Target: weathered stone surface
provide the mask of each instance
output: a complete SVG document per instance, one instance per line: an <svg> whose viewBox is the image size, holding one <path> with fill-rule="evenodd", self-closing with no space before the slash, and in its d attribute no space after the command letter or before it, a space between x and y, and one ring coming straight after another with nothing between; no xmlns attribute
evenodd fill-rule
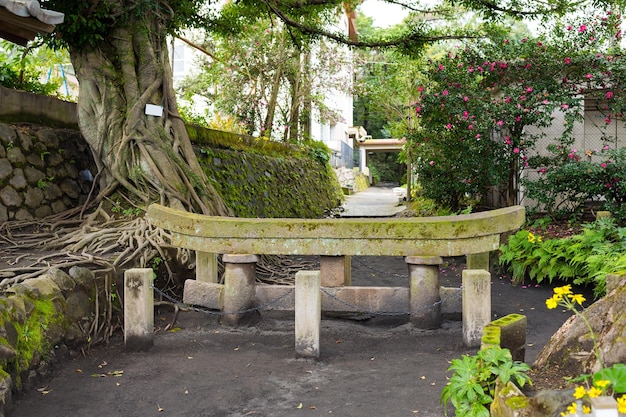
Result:
<svg viewBox="0 0 626 417"><path fill-rule="evenodd" d="M75 266L69 269L69 273L70 277L72 277L78 285L79 285L89 293L95 290L95 276L93 272L89 269L84 267Z"/></svg>
<svg viewBox="0 0 626 417"><path fill-rule="evenodd" d="M2 204L0 204L0 223L8 220L8 212L7 207Z"/></svg>
<svg viewBox="0 0 626 417"><path fill-rule="evenodd" d="M42 206L35 209L34 214L36 218L43 218L48 216L52 214L52 209L50 206L44 205L46 206Z"/></svg>
<svg viewBox="0 0 626 417"><path fill-rule="evenodd" d="M12 220L21 221L26 221L31 220L34 218L32 214L29 211L22 207L20 207L14 214Z"/></svg>
<svg viewBox="0 0 626 417"><path fill-rule="evenodd" d="M27 180L30 185L36 186L38 185L38 181L44 178L45 178L45 173L33 167L29 166L28 166L24 168L24 173Z"/></svg>
<svg viewBox="0 0 626 417"><path fill-rule="evenodd" d="M27 189L24 195L24 203L29 207L35 209L41 207L44 198L43 191L38 188L31 188L33 187Z"/></svg>
<svg viewBox="0 0 626 417"><path fill-rule="evenodd" d="M44 189L43 187L44 196L47 200L52 201L61 197L63 193L62 192L58 185L52 182L48 181L47 180Z"/></svg>
<svg viewBox="0 0 626 417"><path fill-rule="evenodd" d="M57 134L54 129L44 128L37 131L36 134L37 139L43 143L48 149L58 149L59 145L59 139Z"/></svg>
<svg viewBox="0 0 626 417"><path fill-rule="evenodd" d="M59 200L52 202L51 207L52 211L56 213L60 213L64 211L68 208L64 202L60 200Z"/></svg>
<svg viewBox="0 0 626 417"><path fill-rule="evenodd" d="M66 179L61 182L59 187L62 192L66 195L73 199L79 198L81 191L77 183L73 180L69 179Z"/></svg>
<svg viewBox="0 0 626 417"><path fill-rule="evenodd" d="M6 157L14 166L23 164L26 160L26 158L22 152L22 150L18 147L14 146L7 150L7 155Z"/></svg>
<svg viewBox="0 0 626 417"><path fill-rule="evenodd" d="M27 186L27 182L24 176L24 173L22 169L18 168L13 171L13 175L9 182L9 184L17 190L24 190Z"/></svg>
<svg viewBox="0 0 626 417"><path fill-rule="evenodd" d="M0 190L0 200L3 204L5 206L9 208L14 208L19 207L23 204L23 199L21 195L11 186L6 186Z"/></svg>
<svg viewBox="0 0 626 417"><path fill-rule="evenodd" d="M0 159L0 180L3 180L7 178L12 174L13 168L12 164L10 163L8 159Z"/></svg>
<svg viewBox="0 0 626 417"><path fill-rule="evenodd" d="M223 292L224 286L221 284L192 280L190 279L185 281L183 297L183 301L188 304L200 306L207 308L223 310ZM293 304L289 307L293 308Z"/></svg>
<svg viewBox="0 0 626 417"><path fill-rule="evenodd" d="M0 123L0 143L6 147L8 145L13 142L17 139L17 135L14 129L9 125L2 123Z"/></svg>
<svg viewBox="0 0 626 417"><path fill-rule="evenodd" d="M21 149L26 153L27 153L31 152L33 144L32 139L29 135L24 132L17 130L16 132Z"/></svg>
<svg viewBox="0 0 626 417"><path fill-rule="evenodd" d="M45 166L45 161L40 157L42 156L32 153L27 155L27 163L30 165L39 169L43 169Z"/></svg>

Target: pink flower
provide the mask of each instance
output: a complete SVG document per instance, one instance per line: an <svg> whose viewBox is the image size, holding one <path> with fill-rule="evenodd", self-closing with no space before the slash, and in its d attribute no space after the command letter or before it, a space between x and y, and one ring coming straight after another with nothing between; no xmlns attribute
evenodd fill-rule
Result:
<svg viewBox="0 0 626 417"><path fill-rule="evenodd" d="M442 95L444 96L448 96L449 93L447 89L445 89L444 91L443 89Z"/></svg>
<svg viewBox="0 0 626 417"><path fill-rule="evenodd" d="M581 33L582 33L586 31L587 30L587 26L585 25L581 25L578 30L580 34Z"/></svg>
<svg viewBox="0 0 626 417"><path fill-rule="evenodd" d="M463 114L463 118L466 119L467 119L469 115L467 111L464 111Z"/></svg>
<svg viewBox="0 0 626 417"><path fill-rule="evenodd" d="M446 127L449 131L452 127L452 126L449 122L446 126Z"/></svg>
<svg viewBox="0 0 626 417"><path fill-rule="evenodd" d="M505 143L508 145L510 145L512 142L510 138L510 136L506 136L504 139Z"/></svg>
<svg viewBox="0 0 626 417"><path fill-rule="evenodd" d="M439 64L438 69L441 71L443 71L445 67L444 68L443 64Z"/></svg>
<svg viewBox="0 0 626 417"><path fill-rule="evenodd" d="M610 91L605 94L607 95L605 95L607 99L611 99L613 96L613 92Z"/></svg>
<svg viewBox="0 0 626 417"><path fill-rule="evenodd" d="M496 123L498 126L502 126L504 123L502 120L498 120Z"/></svg>
<svg viewBox="0 0 626 417"><path fill-rule="evenodd" d="M482 134L476 134L476 139L480 139L481 135Z"/></svg>
<svg viewBox="0 0 626 417"><path fill-rule="evenodd" d="M528 87L526 90L527 93L531 93L533 90L533 88L532 87Z"/></svg>
<svg viewBox="0 0 626 417"><path fill-rule="evenodd" d="M587 79L590 79L594 76L592 74L588 73L586 76Z"/></svg>
<svg viewBox="0 0 626 417"><path fill-rule="evenodd" d="M561 108L564 109L568 109L569 107L569 105L567 104L561 104Z"/></svg>
<svg viewBox="0 0 626 417"><path fill-rule="evenodd" d="M547 169L546 168L542 168L538 170L539 173L543 173L547 172Z"/></svg>
<svg viewBox="0 0 626 417"><path fill-rule="evenodd" d="M570 63L571 65L571 58L567 57L565 58L564 59L564 63L569 65Z"/></svg>
<svg viewBox="0 0 626 417"><path fill-rule="evenodd" d="M474 126L473 128L473 125L470 124L468 127L469 130L473 130Z"/></svg>
<svg viewBox="0 0 626 417"><path fill-rule="evenodd" d="M432 167L435 163L432 159L429 163Z"/></svg>
<svg viewBox="0 0 626 417"><path fill-rule="evenodd" d="M610 116L608 116L605 118L605 122L606 124L610 124L611 123L611 119Z"/></svg>
<svg viewBox="0 0 626 417"><path fill-rule="evenodd" d="M424 88L421 86L418 87L418 92L423 92Z"/></svg>
<svg viewBox="0 0 626 417"><path fill-rule="evenodd" d="M516 116L515 120L516 122L520 122L521 120L521 116Z"/></svg>
<svg viewBox="0 0 626 417"><path fill-rule="evenodd" d="M513 149L513 151L515 154L519 154L520 153L520 149L516 147Z"/></svg>
<svg viewBox="0 0 626 417"><path fill-rule="evenodd" d="M466 96L464 98L463 96L463 101L466 102L470 99Z"/></svg>
<svg viewBox="0 0 626 417"><path fill-rule="evenodd" d="M605 150L611 149L610 148L610 146L608 145L604 145L602 149Z"/></svg>
<svg viewBox="0 0 626 417"><path fill-rule="evenodd" d="M606 168L607 166L607 164L606 163L602 163L601 166L602 168Z"/></svg>
<svg viewBox="0 0 626 417"><path fill-rule="evenodd" d="M568 25L566 28L568 31L573 29L572 25Z"/></svg>
<svg viewBox="0 0 626 417"><path fill-rule="evenodd" d="M507 103L510 103L511 102L511 98L512 97L508 96L503 100Z"/></svg>
<svg viewBox="0 0 626 417"><path fill-rule="evenodd" d="M415 113L418 114L420 113L421 109L420 105L419 107L418 105L415 109Z"/></svg>

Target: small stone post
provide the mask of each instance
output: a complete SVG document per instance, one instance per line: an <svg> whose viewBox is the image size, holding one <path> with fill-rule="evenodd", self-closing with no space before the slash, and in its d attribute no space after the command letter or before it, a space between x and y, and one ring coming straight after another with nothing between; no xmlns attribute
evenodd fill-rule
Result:
<svg viewBox="0 0 626 417"><path fill-rule="evenodd" d="M295 282L295 345L296 357L319 359L320 354L321 303L321 275L319 271L300 271L296 273Z"/></svg>
<svg viewBox="0 0 626 417"><path fill-rule="evenodd" d="M146 268L135 268L125 271L124 278L124 342L126 351L147 351L153 344L154 310L154 304L152 282L152 269Z"/></svg>
<svg viewBox="0 0 626 417"><path fill-rule="evenodd" d="M229 325L237 325L242 318L246 315L245 311L253 306L255 294L256 264L259 258L255 255L245 254L239 254L237 255L223 255L223 260L225 269L224 274L224 294L223 303L224 313L222 317L222 323Z"/></svg>
<svg viewBox="0 0 626 417"><path fill-rule="evenodd" d="M218 265L217 254L198 251L196 251L196 280L201 282L214 283L218 283Z"/></svg>
<svg viewBox="0 0 626 417"><path fill-rule="evenodd" d="M338 256L326 256L322 255L320 258L320 270L322 282L322 286L327 287L349 286L351 283L351 257L342 255Z"/></svg>
<svg viewBox="0 0 626 417"><path fill-rule="evenodd" d="M462 318L463 336L464 344L468 347L479 347L481 343L483 329L491 320L491 274L485 270L463 270L462 275Z"/></svg>
<svg viewBox="0 0 626 417"><path fill-rule="evenodd" d="M439 267L442 263L442 258L438 256L408 256L404 259L408 266L410 285L409 306L411 314L410 319L415 327L423 329L432 329L440 327L442 321L439 274Z"/></svg>

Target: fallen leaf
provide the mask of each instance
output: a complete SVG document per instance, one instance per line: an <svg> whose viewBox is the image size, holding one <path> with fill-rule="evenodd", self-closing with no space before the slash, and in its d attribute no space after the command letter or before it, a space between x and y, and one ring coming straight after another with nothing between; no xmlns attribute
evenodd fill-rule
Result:
<svg viewBox="0 0 626 417"><path fill-rule="evenodd" d="M310 406L309 409L312 410L316 410L317 409L316 406Z"/></svg>
<svg viewBox="0 0 626 417"><path fill-rule="evenodd" d="M83 372L82 369L79 368L74 371L77 373L82 373Z"/></svg>
<svg viewBox="0 0 626 417"><path fill-rule="evenodd" d="M184 392L185 395L188 395L189 393L188 389L185 389Z"/></svg>
<svg viewBox="0 0 626 417"><path fill-rule="evenodd" d="M102 363L98 365L98 368L103 368L103 367L108 365L109 364L105 361L102 362Z"/></svg>
<svg viewBox="0 0 626 417"><path fill-rule="evenodd" d="M338 339L334 342L337 344L343 343L342 342L342 340Z"/></svg>
<svg viewBox="0 0 626 417"><path fill-rule="evenodd" d="M234 348L235 351L238 351L239 349L239 347Z"/></svg>
<svg viewBox="0 0 626 417"><path fill-rule="evenodd" d="M42 395L46 395L52 391L47 385L46 387L40 388L36 390L42 394Z"/></svg>
<svg viewBox="0 0 626 417"><path fill-rule="evenodd" d="M192 356L188 356L187 359L190 360L194 358Z"/></svg>
<svg viewBox="0 0 626 417"><path fill-rule="evenodd" d="M158 409L158 413L159 412L165 411L164 410L161 406L157 404Z"/></svg>
<svg viewBox="0 0 626 417"><path fill-rule="evenodd" d="M420 376L420 380L421 379L423 380L427 378L424 376Z"/></svg>
<svg viewBox="0 0 626 417"><path fill-rule="evenodd" d="M301 403L300 402L296 408L298 409L302 409L303 408L303 404Z"/></svg>
<svg viewBox="0 0 626 417"><path fill-rule="evenodd" d="M375 357L371 357L370 360L373 361L375 360Z"/></svg>

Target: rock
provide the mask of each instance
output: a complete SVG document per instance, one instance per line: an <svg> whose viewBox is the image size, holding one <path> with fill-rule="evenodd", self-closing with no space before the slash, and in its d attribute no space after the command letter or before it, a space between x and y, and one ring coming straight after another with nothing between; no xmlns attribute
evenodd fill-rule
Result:
<svg viewBox="0 0 626 417"><path fill-rule="evenodd" d="M599 348L605 366L626 362L626 346L623 342L624 334L626 334L626 317L623 313L626 309L626 276L623 276L616 288L586 309L583 313L591 325L598 339ZM533 367L537 368L548 367L552 364L567 365L573 374L591 373L597 371L600 366L593 352L593 343L589 335L589 331L583 320L576 316L572 316L562 326L538 354Z"/></svg>

